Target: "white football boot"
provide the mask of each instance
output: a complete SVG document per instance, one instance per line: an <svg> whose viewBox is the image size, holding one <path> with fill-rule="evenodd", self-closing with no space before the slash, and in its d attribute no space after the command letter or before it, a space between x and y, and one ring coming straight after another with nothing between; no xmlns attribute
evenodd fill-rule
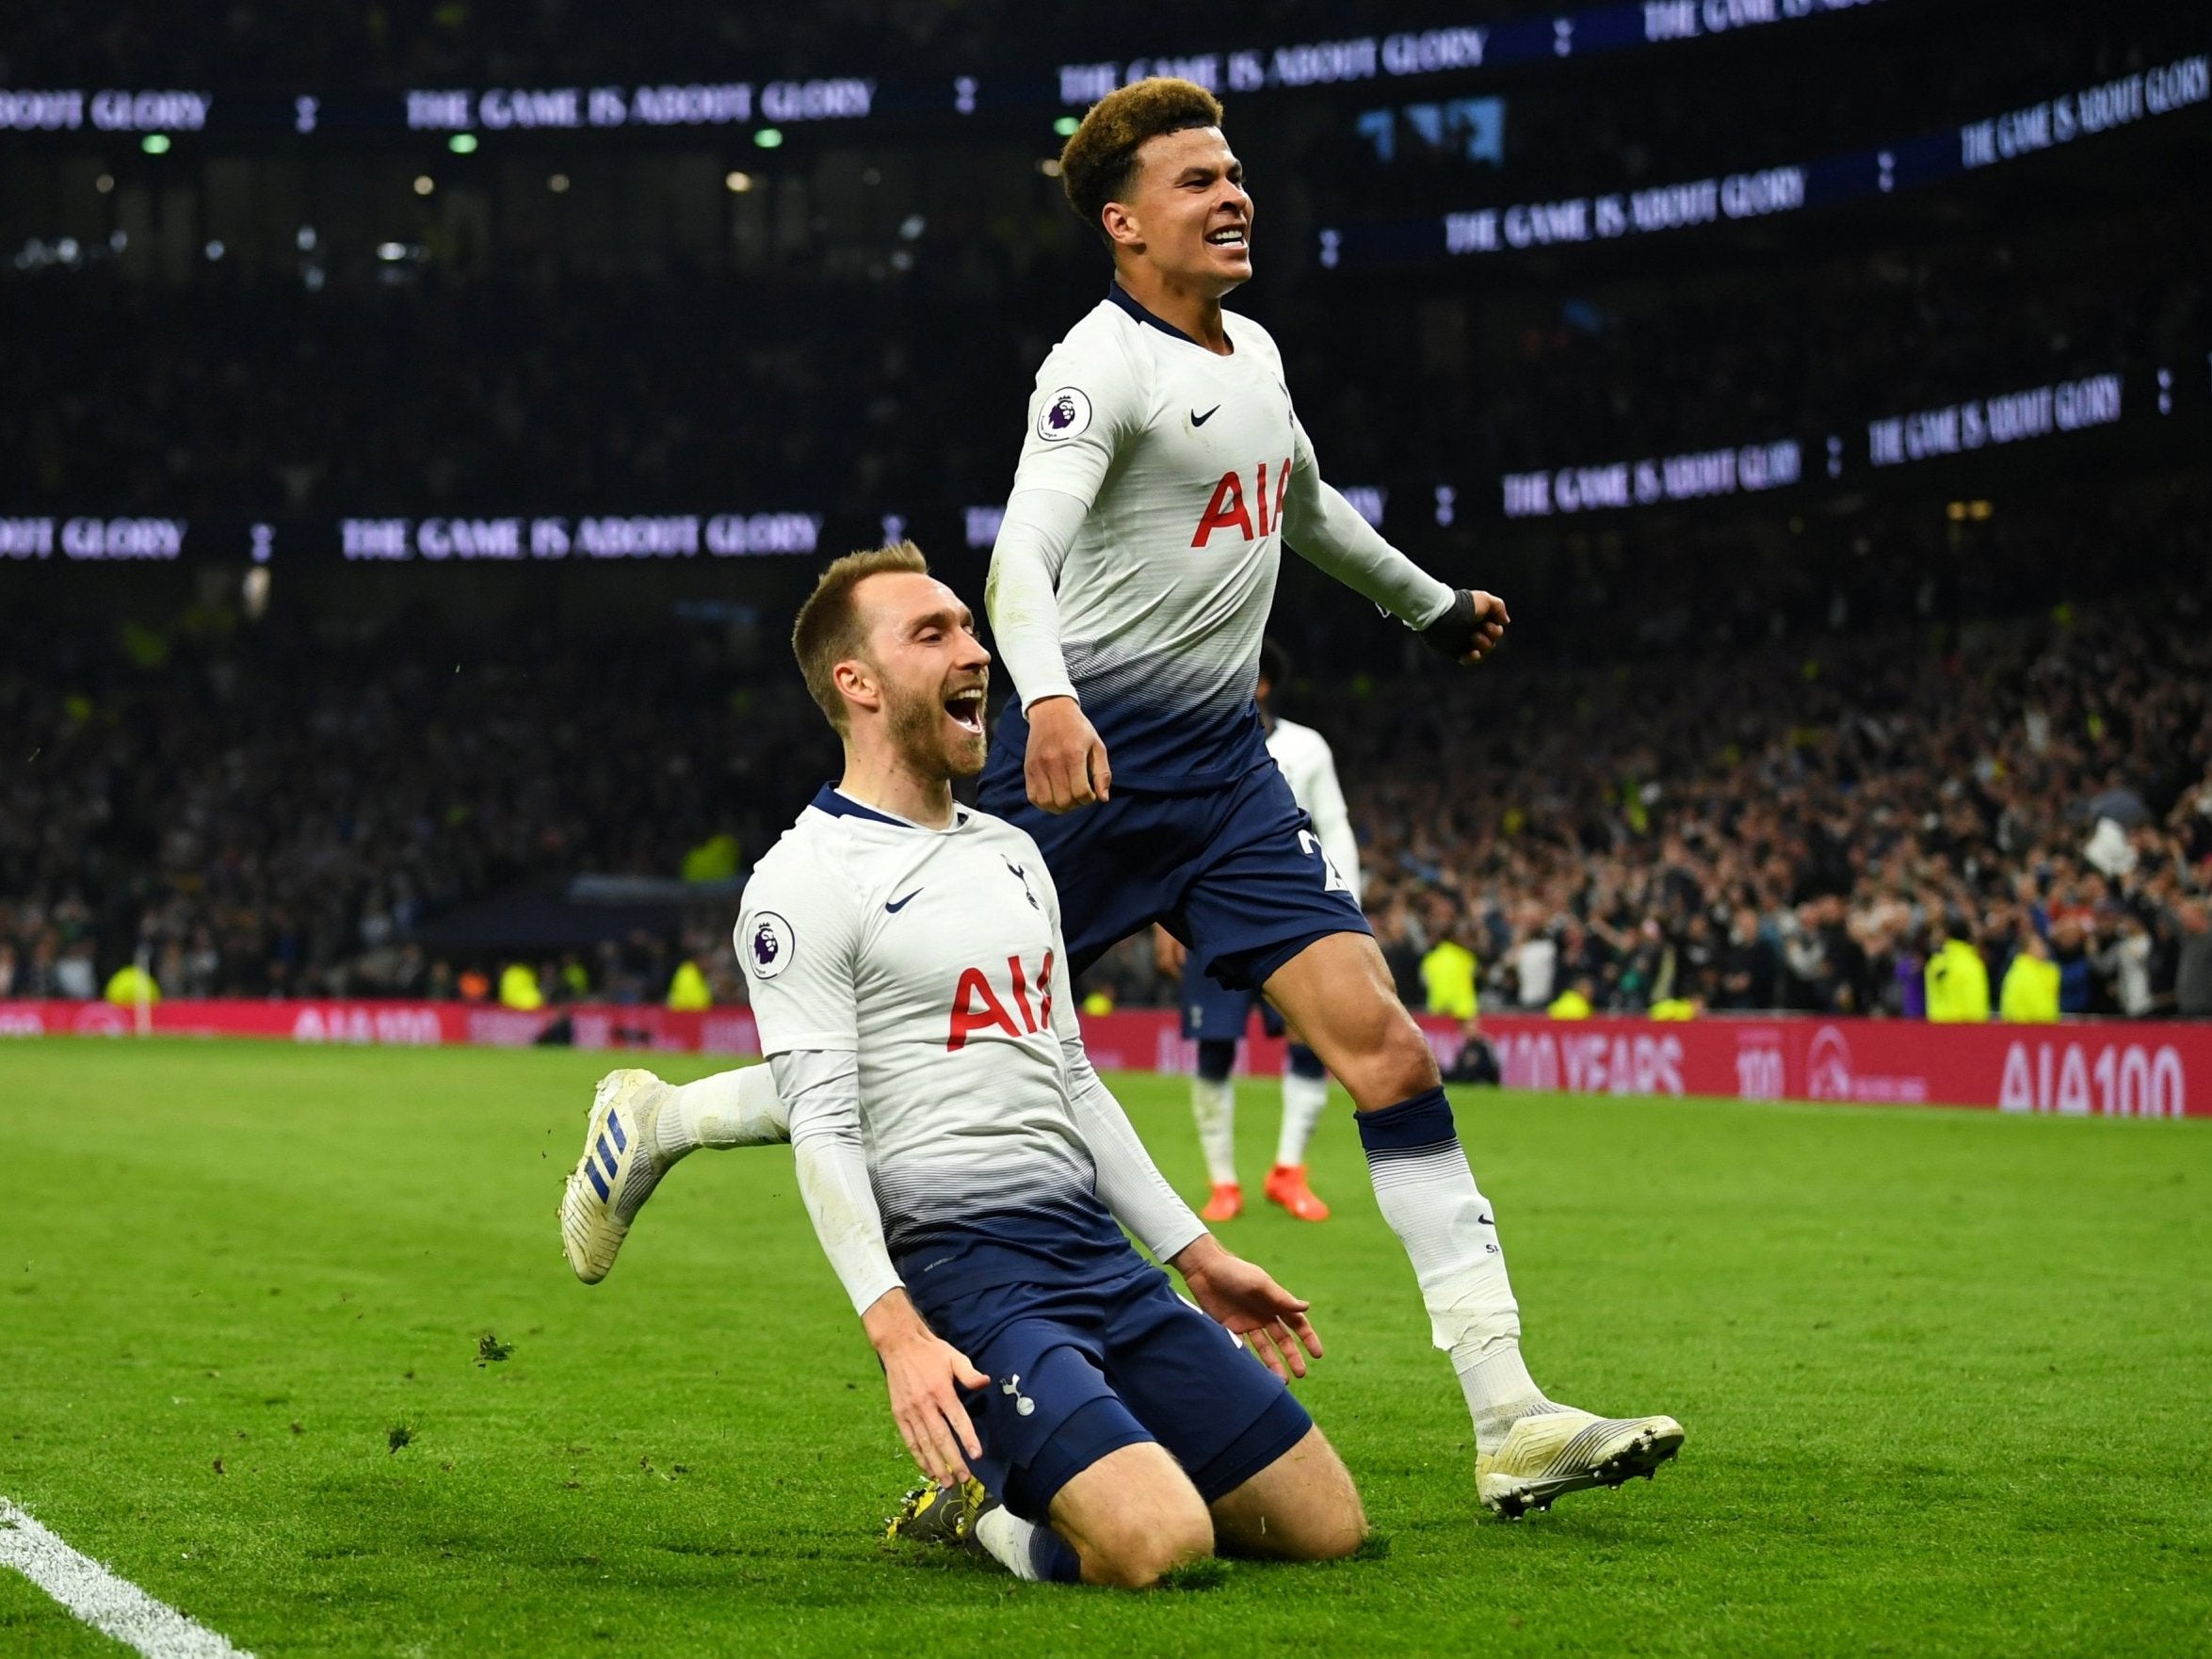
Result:
<svg viewBox="0 0 2212 1659"><path fill-rule="evenodd" d="M1607 1420L1575 1409L1548 1404L1516 1421L1494 1453L1479 1453L1477 1460L1477 1492L1484 1505L1506 1519L1518 1519L1531 1509L1545 1510L1562 1494L1597 1486L1617 1487L1637 1474L1651 1478L1659 1464L1674 1457L1686 1438L1680 1423L1666 1415Z"/></svg>
<svg viewBox="0 0 2212 1659"><path fill-rule="evenodd" d="M589 1113L582 1158L569 1176L558 1212L564 1252L576 1276L588 1284L605 1279L638 1210L672 1162L657 1152L655 1133L660 1112L674 1087L644 1070L619 1070L600 1080Z"/></svg>

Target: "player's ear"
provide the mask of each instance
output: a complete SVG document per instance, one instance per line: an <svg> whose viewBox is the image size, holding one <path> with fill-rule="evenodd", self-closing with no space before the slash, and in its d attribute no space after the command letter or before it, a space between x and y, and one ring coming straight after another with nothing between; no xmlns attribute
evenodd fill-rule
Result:
<svg viewBox="0 0 2212 1659"><path fill-rule="evenodd" d="M1101 209L1101 225L1108 238L1117 249L1139 250L1142 246L1142 234L1134 211L1124 203L1110 201Z"/></svg>
<svg viewBox="0 0 2212 1659"><path fill-rule="evenodd" d="M872 666L864 659L852 656L840 662L832 668L832 682L838 691L848 702L868 710L878 710L881 707L880 685Z"/></svg>

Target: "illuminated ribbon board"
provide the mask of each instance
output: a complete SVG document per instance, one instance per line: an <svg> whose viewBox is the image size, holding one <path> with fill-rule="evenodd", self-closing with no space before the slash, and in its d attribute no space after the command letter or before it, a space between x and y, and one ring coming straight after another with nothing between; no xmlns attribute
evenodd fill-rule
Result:
<svg viewBox="0 0 2212 1659"><path fill-rule="evenodd" d="M2199 54L1962 126L1812 163L1791 164L1626 191L1472 209L1418 220L1324 228L1317 233L1319 263L1325 267L1482 256L1540 248L1589 244L1771 217L1946 180L2202 105L2212 98L2212 58Z"/></svg>
<svg viewBox="0 0 2212 1659"><path fill-rule="evenodd" d="M425 132L563 133L704 129L920 116L964 117L1081 108L1118 87L1152 74L1177 74L1229 95L1470 73L1691 40L1865 8L1881 0L1628 0L1555 16L1326 40L1267 42L1236 49L1179 49L1156 55L989 75L958 71L893 78L833 72L768 82L752 79L491 88L417 88L396 91L40 88L0 88L0 136L89 132L121 134Z"/></svg>
<svg viewBox="0 0 2212 1659"><path fill-rule="evenodd" d="M622 565L800 556L915 536L927 546L988 550L998 540L1002 505L845 505L837 510L624 514L375 517L250 522L160 516L0 513L0 572L41 565L248 563L348 567ZM1404 533L1427 523L1446 529L1489 500L1508 521L1685 505L1781 491L1807 483L1811 451L1800 437L1770 437L1749 443L1660 456L1577 463L1512 474L1484 481L1339 484L1348 503L1371 525ZM2194 365L2186 375L2167 366L2141 372L2132 387L2119 372L2097 373L1838 426L1825 440L1828 481L2119 425L2126 414L2176 419L2176 435L2199 431L2212 411L2212 351L2198 350L2176 360ZM1852 451L1840 433L1858 428L1866 434L1863 451Z"/></svg>
<svg viewBox="0 0 2212 1659"><path fill-rule="evenodd" d="M1126 60L1061 65L1058 72L1060 104L1083 108L1117 88L1152 75L1175 75L1225 94L1409 78L1442 72L1504 68L1719 35L1864 8L1876 0L1634 0L1566 15L1223 51L1176 52Z"/></svg>
<svg viewBox="0 0 2212 1659"><path fill-rule="evenodd" d="M1888 467L2110 425L2123 418L2123 380L2118 373L2107 373L1873 420L1867 427L1867 458L1872 467Z"/></svg>
<svg viewBox="0 0 2212 1659"><path fill-rule="evenodd" d="M825 517L817 513L777 511L748 513L458 516L346 518L311 524L212 523L168 517L0 516L0 564L51 561L105 563L174 561L192 554L271 563L281 528L287 546L319 550L347 563L576 563L811 555L819 549Z"/></svg>

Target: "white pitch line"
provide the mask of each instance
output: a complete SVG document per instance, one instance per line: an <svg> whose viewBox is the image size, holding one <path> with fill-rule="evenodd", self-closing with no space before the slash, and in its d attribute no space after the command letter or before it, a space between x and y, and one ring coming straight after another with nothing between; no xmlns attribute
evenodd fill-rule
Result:
<svg viewBox="0 0 2212 1659"><path fill-rule="evenodd" d="M22 1573L77 1618L151 1659L253 1659L249 1653L76 1551L8 1499L0 1498L0 1564Z"/></svg>

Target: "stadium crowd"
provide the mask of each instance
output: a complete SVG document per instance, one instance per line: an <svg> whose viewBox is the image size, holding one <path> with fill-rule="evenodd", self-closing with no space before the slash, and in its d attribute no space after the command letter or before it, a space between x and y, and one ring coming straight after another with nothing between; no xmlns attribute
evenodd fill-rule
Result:
<svg viewBox="0 0 2212 1659"><path fill-rule="evenodd" d="M2062 1012L2212 1015L2212 622L2196 592L1969 626L1933 645L1925 626L1790 639L1723 653L1657 652L1598 667L1511 661L1481 675L1295 685L1284 704L1332 736L1363 846L1367 906L1395 970L1419 1002L1421 958L1448 938L1477 957L1492 1007L1546 1007L1570 991L1598 1009L1641 1010L1660 1002L1923 1016L1926 958L1957 937L1985 960L1994 999L2020 953L2056 963ZM525 638L490 658L424 619L351 645L238 630L203 612L167 635L136 628L110 652L15 638L0 674L0 725L35 738L0 790L0 995L96 996L141 951L164 994L491 996L509 956L440 944L441 921L489 896L588 874L717 879L768 846L835 757L798 686L736 671L703 632L676 649L573 652ZM525 963L545 996L658 1001L684 962L721 999L741 994L711 902L648 929L541 953ZM1174 1000L1139 942L1102 962L1084 989L1126 1003Z"/></svg>

